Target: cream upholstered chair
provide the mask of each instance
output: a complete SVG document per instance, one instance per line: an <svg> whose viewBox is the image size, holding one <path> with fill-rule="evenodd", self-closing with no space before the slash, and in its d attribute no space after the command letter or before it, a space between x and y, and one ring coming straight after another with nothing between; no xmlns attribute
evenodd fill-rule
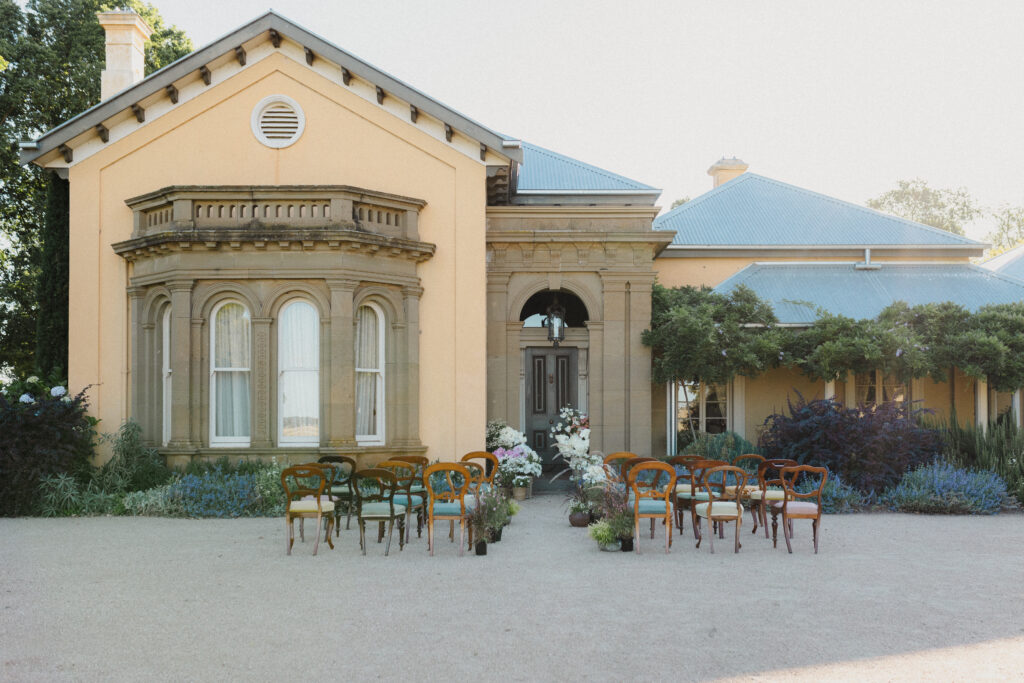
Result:
<svg viewBox="0 0 1024 683"><path fill-rule="evenodd" d="M720 531L726 522L735 522L735 539L734 552L738 553L741 546L739 536L744 511L740 497L734 494L728 499L724 498L724 492L729 481L734 481L740 491L746 483L747 474L742 468L729 465L709 467L703 471L701 479L701 488L707 495L707 500L693 503L693 508L696 516L707 520L710 553L714 553L714 527L717 523ZM696 547L699 548L703 538L703 533L697 541Z"/></svg>
<svg viewBox="0 0 1024 683"><path fill-rule="evenodd" d="M307 518L315 518L317 531L313 554L317 554L319 542L319 530L326 514L327 526L326 539L330 547L334 548L331 537L334 521L334 504L323 492L328 483L328 475L322 467L316 464L306 464L285 468L281 474L281 481L286 497L287 554L291 554L292 547L294 543L294 519L300 518L300 534L302 534L301 521Z"/></svg>
<svg viewBox="0 0 1024 683"><path fill-rule="evenodd" d="M777 547L777 517L781 512L784 534L788 552L792 553L791 539L792 535L792 520L797 519L811 519L812 523L814 552L818 552L819 531L822 512L822 494L828 478L828 468L807 465L783 467L780 472L780 478L784 494L784 500L771 502L773 547ZM796 490L796 485L801 475L818 475L820 478L815 489L806 493L801 493Z"/></svg>
<svg viewBox="0 0 1024 683"><path fill-rule="evenodd" d="M690 463L689 471L690 493L677 493L676 497L678 502L689 507L694 536L698 541L701 537L700 523L694 505L699 502L709 501L709 493L701 485L704 472L710 468L729 465L728 462L720 460L705 460L699 459Z"/></svg>
<svg viewBox="0 0 1024 683"><path fill-rule="evenodd" d="M741 502L745 499L749 499L751 494L760 490L757 478L757 472L761 463L765 462L766 458L757 454L743 454L733 458L731 464L744 469L747 473L747 483L739 494ZM737 487L734 482L725 487L723 498L728 499L734 498L737 494ZM750 511L755 530L757 525L757 510L754 505L750 505Z"/></svg>
<svg viewBox="0 0 1024 683"><path fill-rule="evenodd" d="M749 493L748 496L752 510L756 508L758 512L756 516L752 533L756 533L758 526L758 518L764 527L765 539L769 538L767 523L767 516L768 506L772 502L784 500L781 478L779 472L782 467L797 466L797 461L790 459L767 459L758 465L758 489Z"/></svg>
<svg viewBox="0 0 1024 683"><path fill-rule="evenodd" d="M634 464L626 471L626 480L629 486L634 510L635 538L635 553L640 554L639 524L642 518L651 518L652 538L656 519L663 519L666 535L665 552L669 554L672 541L672 530L673 502L676 484L676 473L673 465L653 460L643 460Z"/></svg>
<svg viewBox="0 0 1024 683"><path fill-rule="evenodd" d="M340 534L340 516L342 504L345 508L347 516L346 529L350 529L350 522L355 500L352 484L352 478L357 466L356 462L353 458L345 456L323 456L316 461L322 465L333 465L334 475L328 484L328 491L331 499L334 503L335 532L336 536Z"/></svg>

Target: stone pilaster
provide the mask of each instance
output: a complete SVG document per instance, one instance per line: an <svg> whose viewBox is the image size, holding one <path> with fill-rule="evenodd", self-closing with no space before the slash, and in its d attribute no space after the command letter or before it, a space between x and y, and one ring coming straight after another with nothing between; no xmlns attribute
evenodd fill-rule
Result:
<svg viewBox="0 0 1024 683"><path fill-rule="evenodd" d="M330 339L330 391L328 407L329 419L328 446L333 447L352 447L356 445L354 400L355 380L354 369L355 355L353 295L359 281L351 280L327 280L330 291L331 320Z"/></svg>
<svg viewBox="0 0 1024 683"><path fill-rule="evenodd" d="M405 325L399 338L402 345L403 358L398 379L405 385L394 394L400 403L398 410L401 421L398 436L408 445L418 445L420 441L419 430L419 412L420 394L419 371L419 311L420 299L424 290L420 287L403 287L402 291L405 319Z"/></svg>
<svg viewBox="0 0 1024 683"><path fill-rule="evenodd" d="M168 446L175 449L190 449L198 445L194 443L193 418L192 413L198 409L199 401L193 402L190 395L193 357L193 343L194 336L191 332L192 299L193 280L178 280L166 283L171 299L170 339L171 397L171 437Z"/></svg>
<svg viewBox="0 0 1024 683"><path fill-rule="evenodd" d="M272 429L271 418L270 376L274 369L270 367L270 332L271 318L252 318L253 342L253 356L250 373L252 383L251 428L250 443L253 448L267 448L273 446L273 434L276 430Z"/></svg>

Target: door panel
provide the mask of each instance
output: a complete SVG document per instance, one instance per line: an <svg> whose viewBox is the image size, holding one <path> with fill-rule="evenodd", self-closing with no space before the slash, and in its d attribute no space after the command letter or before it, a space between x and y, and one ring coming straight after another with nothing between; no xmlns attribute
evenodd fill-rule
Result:
<svg viewBox="0 0 1024 683"><path fill-rule="evenodd" d="M575 348L528 347L526 351L526 432L530 445L541 457L545 465L550 465L557 452L550 436L550 429L557 423L559 410L566 406L577 406L578 368L577 364L578 352Z"/></svg>

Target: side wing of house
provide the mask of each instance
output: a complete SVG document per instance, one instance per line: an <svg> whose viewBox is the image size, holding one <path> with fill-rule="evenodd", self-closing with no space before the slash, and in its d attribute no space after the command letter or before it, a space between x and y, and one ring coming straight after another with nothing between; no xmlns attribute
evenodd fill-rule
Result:
<svg viewBox="0 0 1024 683"><path fill-rule="evenodd" d="M486 415L485 298L485 212L489 169L508 167L517 151L503 151L501 138L275 15L270 14L117 95L27 149L28 159L68 174L71 191L70 383L88 387L93 411L107 432L129 417L141 421L147 439L173 457L218 456L230 450L307 459L315 454L340 453L375 459L394 453L419 453L445 460L480 447Z"/></svg>

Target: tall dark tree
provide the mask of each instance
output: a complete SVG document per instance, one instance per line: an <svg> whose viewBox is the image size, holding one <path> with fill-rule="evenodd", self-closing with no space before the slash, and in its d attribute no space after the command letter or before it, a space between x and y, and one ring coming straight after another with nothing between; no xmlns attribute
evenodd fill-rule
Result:
<svg viewBox="0 0 1024 683"><path fill-rule="evenodd" d="M36 137L99 102L101 73L104 65L104 36L95 13L112 7L97 0L29 0L23 11L15 0L0 0L0 57L7 66L0 71L0 369L25 375L36 367L35 351L39 349L42 370L65 365L67 330L67 234L66 215L61 219L46 209L66 191L66 184L56 178L48 179L38 167L19 165L17 142ZM158 69L192 51L192 44L180 29L165 24L154 6L137 0L116 3L137 10L155 31L146 49L147 73ZM44 214L54 217L53 223L44 223ZM48 335L37 339L37 330ZM43 350L52 343L56 348Z"/></svg>

